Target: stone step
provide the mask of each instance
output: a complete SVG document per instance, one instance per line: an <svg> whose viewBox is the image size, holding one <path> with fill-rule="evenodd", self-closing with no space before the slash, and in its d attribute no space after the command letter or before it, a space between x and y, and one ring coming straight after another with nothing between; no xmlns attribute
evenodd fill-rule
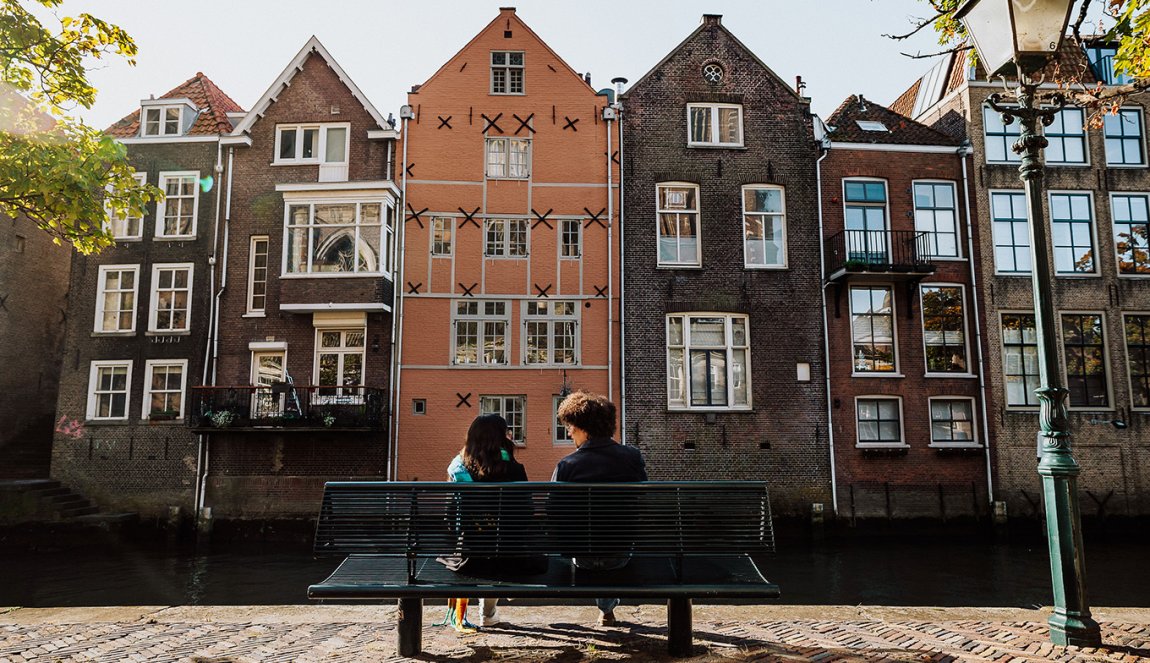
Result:
<svg viewBox="0 0 1150 663"><path fill-rule="evenodd" d="M62 508L58 510L59 516L63 519L71 519L82 516L87 516L100 513L98 507L92 506L85 506L81 507L74 507Z"/></svg>

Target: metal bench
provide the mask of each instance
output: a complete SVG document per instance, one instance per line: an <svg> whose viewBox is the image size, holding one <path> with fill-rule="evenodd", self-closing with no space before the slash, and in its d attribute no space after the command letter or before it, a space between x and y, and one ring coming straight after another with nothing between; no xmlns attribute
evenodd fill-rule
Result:
<svg viewBox="0 0 1150 663"><path fill-rule="evenodd" d="M692 646L692 599L777 599L779 587L765 579L751 556L774 552L774 539L766 482L655 482L600 484L558 483L327 482L316 531L315 554L348 556L326 580L307 589L311 599L398 599L398 651L404 657L421 653L423 599L468 598L608 598L668 600L668 649L673 656L689 656ZM503 558L497 573L465 567L453 573L434 558L456 554L474 558ZM630 564L614 571L589 571L572 566L570 557L630 556ZM547 556L547 571L533 575L520 573L525 556Z"/></svg>

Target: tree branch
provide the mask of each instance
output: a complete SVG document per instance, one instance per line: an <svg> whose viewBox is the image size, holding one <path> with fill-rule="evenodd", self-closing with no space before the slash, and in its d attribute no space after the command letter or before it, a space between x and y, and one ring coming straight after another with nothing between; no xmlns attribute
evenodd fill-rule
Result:
<svg viewBox="0 0 1150 663"><path fill-rule="evenodd" d="M973 47L969 45L961 45L953 48L933 53L925 54L920 53L914 54L903 52L899 53L906 57L914 59L927 59L955 53L965 52L969 50Z"/></svg>
<svg viewBox="0 0 1150 663"><path fill-rule="evenodd" d="M913 36L927 27L932 25L940 19L944 17L946 13L941 11L934 16L928 19L923 19L908 33L896 35L883 33L881 36L898 41L905 40Z"/></svg>

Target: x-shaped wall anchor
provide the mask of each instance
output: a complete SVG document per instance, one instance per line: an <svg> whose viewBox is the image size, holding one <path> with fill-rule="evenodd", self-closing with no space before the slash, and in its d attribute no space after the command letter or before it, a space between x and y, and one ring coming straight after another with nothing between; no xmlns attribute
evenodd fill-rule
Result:
<svg viewBox="0 0 1150 663"><path fill-rule="evenodd" d="M540 224L546 225L548 229L554 229L550 222L546 218L553 212L553 208L547 211L546 213L540 214L533 209L531 211L534 216L538 219L532 224L531 229L535 229Z"/></svg>
<svg viewBox="0 0 1150 663"><path fill-rule="evenodd" d="M459 400L456 406L458 408L464 406L471 408L472 406L469 399L470 399L473 393L469 392L466 395L456 392L456 395Z"/></svg>
<svg viewBox="0 0 1150 663"><path fill-rule="evenodd" d="M580 121L579 118L572 119L567 116L564 117L566 123L563 128L563 130L571 129L572 131L577 132L578 130L576 124Z"/></svg>
<svg viewBox="0 0 1150 663"><path fill-rule="evenodd" d="M478 286L477 282L468 287L461 283L458 283L459 287L463 290L462 296L469 297L474 297L473 290Z"/></svg>
<svg viewBox="0 0 1150 663"><path fill-rule="evenodd" d="M519 134L521 130L526 129L531 133L536 133L530 123L534 116L534 112L525 118L520 118L517 114L513 114L513 118L520 123L519 127L514 131L515 135Z"/></svg>
<svg viewBox="0 0 1150 663"><path fill-rule="evenodd" d="M547 286L542 288L537 284L533 284L535 288L538 292L537 297L542 298L549 298L549 291L552 287L552 284L548 284Z"/></svg>
<svg viewBox="0 0 1150 663"><path fill-rule="evenodd" d="M607 298L607 292L606 294L607 287L605 286L601 287L599 286L593 286L596 291L596 297L601 298Z"/></svg>
<svg viewBox="0 0 1150 663"><path fill-rule="evenodd" d="M588 228L592 223L596 223L601 227L605 228L607 227L605 223L600 217L606 212L605 208L601 209L598 213L593 213L585 207L584 210L587 215L591 218L584 224L584 228Z"/></svg>
<svg viewBox="0 0 1150 663"><path fill-rule="evenodd" d="M445 118L441 116L437 116L440 123L437 128L440 129L446 126L449 129L454 129L450 123L452 116L449 115Z"/></svg>
<svg viewBox="0 0 1150 663"><path fill-rule="evenodd" d="M476 228L481 228L479 222L474 218L476 214L478 214L481 208L477 207L470 214L460 207L461 208L457 208L460 213L464 215L465 219L460 225L461 228L468 223L474 224Z"/></svg>
<svg viewBox="0 0 1150 663"><path fill-rule="evenodd" d="M11 294L6 294L0 297L0 310L8 311L6 304L6 301Z"/></svg>
<svg viewBox="0 0 1150 663"><path fill-rule="evenodd" d="M408 294L416 294L416 295L420 294L419 290L423 285L422 283L414 284L410 283L412 282L407 282L408 288Z"/></svg>
<svg viewBox="0 0 1150 663"><path fill-rule="evenodd" d="M421 217L422 214L427 212L429 208L426 207L421 210L416 212L412 206L408 202L408 209L410 213L406 219L406 221L415 220L422 230L424 226Z"/></svg>
<svg viewBox="0 0 1150 663"><path fill-rule="evenodd" d="M408 177L413 177L413 175L412 170L415 164L413 162L406 165L405 172Z"/></svg>
<svg viewBox="0 0 1150 663"><path fill-rule="evenodd" d="M498 120L502 117L502 113L498 113L494 118L490 118L485 114L481 114L481 118L487 122L483 130L483 133L487 133L492 128L500 134L504 133L502 129L497 125Z"/></svg>

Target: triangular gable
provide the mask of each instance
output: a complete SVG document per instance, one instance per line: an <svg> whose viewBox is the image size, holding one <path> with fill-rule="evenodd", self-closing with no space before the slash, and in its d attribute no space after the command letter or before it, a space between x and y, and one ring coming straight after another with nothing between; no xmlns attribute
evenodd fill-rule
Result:
<svg viewBox="0 0 1150 663"><path fill-rule="evenodd" d="M422 91L444 72L466 51L486 33L490 30L495 29L496 24L502 19L513 18L516 24L523 29L545 49L568 72L583 83L586 88L593 93L597 94L596 90L543 40L515 13L514 8L501 8L500 13L440 67L434 74L418 87L418 91Z"/></svg>
<svg viewBox="0 0 1150 663"><path fill-rule="evenodd" d="M159 99L190 99L200 111L200 115L189 129L187 135L191 136L204 135L225 135L232 130L232 123L228 117L228 113L242 112L242 107L233 100L202 72L197 72L194 76L162 95ZM105 132L120 139L138 136L140 131L140 110L139 108L110 126Z"/></svg>
<svg viewBox="0 0 1150 663"><path fill-rule="evenodd" d="M253 106L235 128L233 135L244 134L261 117L282 91L302 68L309 55L314 52L321 56L348 89L375 121L380 129L391 128L386 120L359 89L314 34L305 44L280 75Z"/></svg>

